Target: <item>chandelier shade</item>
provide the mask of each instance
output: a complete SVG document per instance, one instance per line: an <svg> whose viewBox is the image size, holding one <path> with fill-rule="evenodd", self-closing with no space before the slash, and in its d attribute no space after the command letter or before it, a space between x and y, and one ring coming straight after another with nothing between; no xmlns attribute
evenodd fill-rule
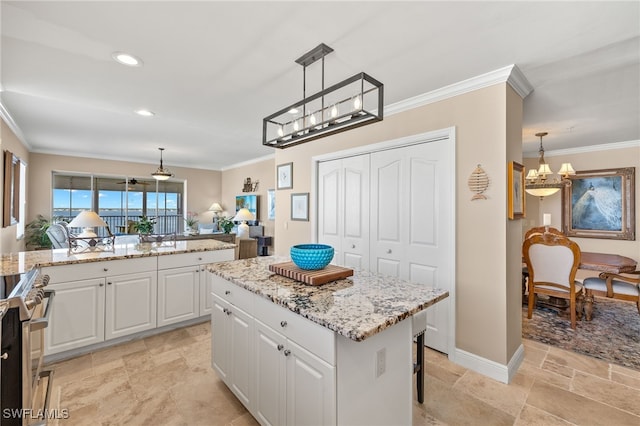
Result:
<svg viewBox="0 0 640 426"><path fill-rule="evenodd" d="M547 180L547 176L554 174L544 157L544 150L541 139L549 133L545 132L535 133L540 138L539 157L539 166L537 170L531 168L526 176L525 192L531 195L536 196L541 198L555 194L567 185L571 185L571 181L567 177L575 174L575 171L570 163L563 163L559 172L562 179Z"/></svg>
<svg viewBox="0 0 640 426"><path fill-rule="evenodd" d="M157 170L150 175L152 175L154 179L161 181L167 180L172 177L175 176L166 168L164 168L163 163L163 159L162 154L164 150L164 148L158 148L160 151L160 164Z"/></svg>
<svg viewBox="0 0 640 426"><path fill-rule="evenodd" d="M295 61L303 67L303 99L263 118L263 145L278 148L285 148L379 121L383 120L383 84L363 71L325 89L324 84L324 56L334 50L324 44L318 46ZM305 90L306 82L306 67L322 58L322 90L310 96L306 96Z"/></svg>

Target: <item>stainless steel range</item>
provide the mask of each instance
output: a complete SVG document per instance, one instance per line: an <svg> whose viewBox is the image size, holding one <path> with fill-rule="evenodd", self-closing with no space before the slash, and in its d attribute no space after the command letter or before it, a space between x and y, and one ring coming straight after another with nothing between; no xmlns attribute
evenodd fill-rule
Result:
<svg viewBox="0 0 640 426"><path fill-rule="evenodd" d="M46 424L49 417L48 409L53 376L51 371L42 369L44 350L44 333L53 304L54 292L44 289L50 280L48 276L39 277L39 271L35 269L23 274L0 277L0 302L6 309L1 323L0 358L0 422L2 426Z"/></svg>

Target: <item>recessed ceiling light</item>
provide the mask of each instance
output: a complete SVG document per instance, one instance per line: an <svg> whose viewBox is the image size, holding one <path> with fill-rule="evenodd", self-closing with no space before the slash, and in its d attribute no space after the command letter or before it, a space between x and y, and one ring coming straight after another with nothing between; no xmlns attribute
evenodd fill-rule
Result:
<svg viewBox="0 0 640 426"><path fill-rule="evenodd" d="M143 61L139 58L133 55L123 52L115 52L111 55L113 59L122 64L130 66L143 66Z"/></svg>
<svg viewBox="0 0 640 426"><path fill-rule="evenodd" d="M135 111L136 114L147 117L150 117L155 115L155 113L149 110L143 109L140 109Z"/></svg>

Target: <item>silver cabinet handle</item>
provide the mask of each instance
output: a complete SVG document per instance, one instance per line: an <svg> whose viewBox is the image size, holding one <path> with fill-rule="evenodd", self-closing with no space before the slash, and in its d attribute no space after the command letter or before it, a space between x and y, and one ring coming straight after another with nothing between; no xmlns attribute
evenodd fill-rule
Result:
<svg viewBox="0 0 640 426"><path fill-rule="evenodd" d="M7 354L6 352L4 353L0 356L0 358L5 360L9 358L8 352Z"/></svg>
<svg viewBox="0 0 640 426"><path fill-rule="evenodd" d="M282 328L283 326L283 328L287 326L287 321L281 321L280 324Z"/></svg>
<svg viewBox="0 0 640 426"><path fill-rule="evenodd" d="M103 268L104 272L107 272L108 270L108 268Z"/></svg>
<svg viewBox="0 0 640 426"><path fill-rule="evenodd" d="M200 257L197 258L199 259L197 260L202 261L202 258Z"/></svg>
<svg viewBox="0 0 640 426"><path fill-rule="evenodd" d="M99 285L100 287L104 286L104 283L100 283Z"/></svg>
<svg viewBox="0 0 640 426"><path fill-rule="evenodd" d="M112 282L107 282L108 285L112 285Z"/></svg>
<svg viewBox="0 0 640 426"><path fill-rule="evenodd" d="M229 310L227 310L226 314L229 315L231 315L233 313Z"/></svg>
<svg viewBox="0 0 640 426"><path fill-rule="evenodd" d="M284 348L283 344L278 344L277 346L277 350L280 351Z"/></svg>
<svg viewBox="0 0 640 426"><path fill-rule="evenodd" d="M230 295L231 293L231 291L230 290L226 290L225 293L225 295Z"/></svg>
<svg viewBox="0 0 640 426"><path fill-rule="evenodd" d="M392 252L392 250L391 249L387 249L387 254L391 254Z"/></svg>
<svg viewBox="0 0 640 426"><path fill-rule="evenodd" d="M284 353L284 355L288 357L291 353L291 351L289 350L285 350Z"/></svg>
<svg viewBox="0 0 640 426"><path fill-rule="evenodd" d="M356 245L355 247L355 244L352 244L351 247L353 249L355 249Z"/></svg>

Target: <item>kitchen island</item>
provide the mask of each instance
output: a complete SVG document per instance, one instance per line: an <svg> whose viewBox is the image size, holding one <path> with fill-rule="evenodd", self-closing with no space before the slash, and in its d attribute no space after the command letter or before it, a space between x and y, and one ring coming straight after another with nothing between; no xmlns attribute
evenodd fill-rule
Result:
<svg viewBox="0 0 640 426"><path fill-rule="evenodd" d="M412 386L413 364L412 316L447 297L447 291L363 271L356 271L352 277L317 286L310 286L270 272L267 266L289 259L276 257L261 257L251 259L217 263L206 267L213 275L212 366L227 385L261 424L326 424L365 425L412 424Z"/></svg>

